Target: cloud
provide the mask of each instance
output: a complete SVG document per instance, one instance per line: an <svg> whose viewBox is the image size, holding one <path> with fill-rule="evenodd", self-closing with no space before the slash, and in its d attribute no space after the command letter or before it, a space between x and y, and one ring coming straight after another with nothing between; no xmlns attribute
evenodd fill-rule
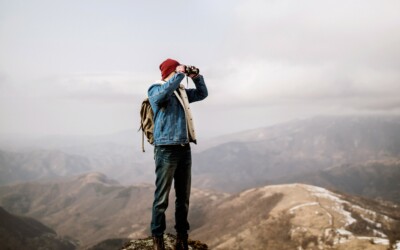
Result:
<svg viewBox="0 0 400 250"><path fill-rule="evenodd" d="M362 64L378 66L383 62L393 66L398 66L400 34L397 30L400 24L400 17L397 11L400 7L400 1L349 1L345 2L329 1L268 1L254 0L242 2L236 7L235 17L235 25L232 26L226 49L227 52L237 51L231 57L250 58L267 58L271 60L295 62L303 64L307 63L316 64L328 62L342 63L342 65Z"/></svg>
<svg viewBox="0 0 400 250"><path fill-rule="evenodd" d="M142 98L146 96L147 90L151 82L150 77L144 73L138 72L101 72L97 73L77 73L64 75L41 77L31 80L30 85L23 81L16 85L6 94L9 96L51 99L61 99L79 101L95 101L118 102L129 102L133 99ZM11 82L4 83L11 88Z"/></svg>
<svg viewBox="0 0 400 250"><path fill-rule="evenodd" d="M226 67L226 71L219 77L215 77L211 79L210 87L216 96L223 96L227 97L220 100L214 99L215 103L230 102L244 104L280 104L290 101L299 101L308 102L329 101L338 103L342 100L350 98L357 98L372 99L375 101L378 97L389 106L400 91L400 72L393 70L385 69L370 69L366 71L365 69L353 69L343 68L335 64L307 65L301 65L285 63L271 62L259 60L260 61L247 61L233 62Z"/></svg>
<svg viewBox="0 0 400 250"><path fill-rule="evenodd" d="M216 95L227 97L220 100L210 97L215 104L224 104L236 106L245 105L251 106L286 105L291 103L295 105L313 103L320 106L320 113L332 106L350 109L392 110L398 108L397 94L400 90L400 34L397 30L400 25L400 15L396 12L400 7L400 1L349 1L345 2L329 1L270 1L253 0L238 3L233 12L234 24L230 28L223 51L224 60L210 72L211 89Z"/></svg>
<svg viewBox="0 0 400 250"><path fill-rule="evenodd" d="M86 98L103 100L105 99L119 101L119 97L130 97L146 93L147 89L147 80L139 74L127 72L110 72L112 73L103 72L101 73L85 73L69 75L61 77L56 80L56 84L60 90L57 94L58 96L75 99L88 99Z"/></svg>

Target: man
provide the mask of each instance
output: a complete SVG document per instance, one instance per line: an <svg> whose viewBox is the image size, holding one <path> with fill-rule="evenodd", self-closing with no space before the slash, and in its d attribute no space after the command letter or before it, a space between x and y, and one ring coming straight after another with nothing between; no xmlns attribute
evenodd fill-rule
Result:
<svg viewBox="0 0 400 250"><path fill-rule="evenodd" d="M176 209L175 214L175 228L177 232L176 250L181 250L188 249L188 236L189 224L187 219L188 215L191 184L191 155L190 142L196 143L196 137L189 103L196 102L204 99L209 95L202 75L198 74L199 70L194 67L189 67L181 64L175 60L171 59L166 59L160 66L162 81L154 84L149 88L148 93L150 103L154 113L154 152L156 179L156 187L153 205L151 227L154 245L153 249L164 250L164 246L163 235L166 228L165 216L165 212L168 206L168 201L169 193L173 179L176 197L175 204ZM192 89L185 89L184 85L180 84L186 74L192 78L196 88Z"/></svg>

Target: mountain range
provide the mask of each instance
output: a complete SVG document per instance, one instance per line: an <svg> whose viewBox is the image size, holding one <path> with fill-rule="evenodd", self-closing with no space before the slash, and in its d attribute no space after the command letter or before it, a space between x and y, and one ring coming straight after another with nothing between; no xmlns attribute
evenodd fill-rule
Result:
<svg viewBox="0 0 400 250"><path fill-rule="evenodd" d="M198 145L193 145L193 183L195 187L233 193L257 186L298 182L308 183L368 197L385 199L400 202L399 198L395 193L398 189L397 183L392 181L393 176L399 176L400 146L400 116L321 116L302 120L295 120L289 122L200 141ZM105 136L93 137L48 137L25 140L19 139L12 143L12 139L4 139L0 145L0 185L15 183L21 181L29 181L74 175L89 172L101 172L125 185L141 183L154 183L154 166L152 148L149 144L145 153L140 151L141 135L137 131L130 130ZM374 185L387 179L388 185ZM372 184L365 186L365 180ZM361 189L356 187L366 186Z"/></svg>
<svg viewBox="0 0 400 250"><path fill-rule="evenodd" d="M89 172L101 172L112 178L116 179L123 184L130 184L154 181L153 160L150 145L148 148L150 152L142 153L140 146L141 142L137 131L131 130L104 136L50 136L34 138L17 137L0 135L0 185L3 185L26 181L31 181L68 176Z"/></svg>
<svg viewBox="0 0 400 250"><path fill-rule="evenodd" d="M190 237L205 243L212 249L295 249L301 247L305 249L375 249L386 249L390 245L394 245L400 249L400 213L397 205L389 202L368 200L363 198L333 192L323 188L302 184L287 184L285 185L273 185L249 189L240 193L230 194L204 190L194 189L192 194L189 220L191 224ZM118 243L118 238L129 238L133 239L144 238L149 234L149 226L152 198L154 190L153 186L123 186L99 173L90 173L50 182L33 182L0 187L0 205L6 210L18 215L29 216L54 229L60 235L74 240L81 250L110 239ZM167 214L168 232L173 233L173 204L171 204Z"/></svg>
<svg viewBox="0 0 400 250"><path fill-rule="evenodd" d="M200 141L198 145L193 145L192 190L190 219L191 223L191 238L205 242L213 249L297 249L384 249L400 240L399 212L400 194L400 116L341 116L327 117L321 116L313 118L289 122ZM19 224L28 218L42 224L35 239L51 234L51 239L83 248L120 244L128 239L146 238L149 233L149 222L154 186L154 167L152 147L148 145L146 154L140 151L141 135L133 130L100 137L53 137L13 140L9 138L0 140L0 203L3 213ZM173 234L173 201L167 215L168 232ZM12 239L7 233L1 233Z"/></svg>
<svg viewBox="0 0 400 250"><path fill-rule="evenodd" d="M400 202L400 182L398 181L400 178L400 161L396 160L397 161L374 161L362 164L347 165L316 171L309 173L301 173L297 175L289 176L285 178L281 178L277 183L289 183L298 182L325 187L342 192L382 200L388 200L396 202Z"/></svg>
<svg viewBox="0 0 400 250"><path fill-rule="evenodd" d="M227 192L236 192L256 186L263 186L269 184L279 184L297 182L302 182L310 175L309 181L314 176L332 172L340 172L341 179L355 181L350 176L354 174L354 169L364 167L369 169L381 166L391 171L383 171L377 176L374 171L363 171L363 179L385 179L400 173L400 169L398 163L400 159L400 117L360 116L362 117L319 117L285 123L274 126L247 131L215 139L209 143L210 147L204 149L193 156L196 167L194 167L195 185L201 188L212 188ZM377 198L396 185L390 186L373 186L371 191L355 192L355 194L362 194L373 198ZM343 185L332 182L325 186L347 192L349 189L343 189ZM398 198L386 196L380 198L388 198L399 202ZM317 183L324 187L325 183L321 182ZM388 176L384 176L387 172Z"/></svg>
<svg viewBox="0 0 400 250"><path fill-rule="evenodd" d="M89 160L83 156L67 154L59 150L44 150L37 149L21 152L13 152L0 150L0 185L2 185L33 180L50 179L65 176L75 175L81 173L87 172L91 169Z"/></svg>

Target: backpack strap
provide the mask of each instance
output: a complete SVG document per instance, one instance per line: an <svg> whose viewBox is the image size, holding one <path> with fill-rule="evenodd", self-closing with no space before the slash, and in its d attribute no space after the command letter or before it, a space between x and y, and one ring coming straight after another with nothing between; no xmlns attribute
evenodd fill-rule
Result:
<svg viewBox="0 0 400 250"><path fill-rule="evenodd" d="M143 121L141 118L141 121L140 126L138 131L141 130L142 130L142 152L145 152L144 143L144 132ZM143 114L142 112L146 111L144 110L143 109L144 103L147 99L148 102L148 98L146 98L142 103L141 112L140 110L141 114L140 114L142 118Z"/></svg>
<svg viewBox="0 0 400 250"><path fill-rule="evenodd" d="M139 129L140 130L142 130L142 152L145 152L144 145L144 133L143 126L143 122L141 119L141 123Z"/></svg>
<svg viewBox="0 0 400 250"><path fill-rule="evenodd" d="M142 129L142 152L145 152L144 143L144 132Z"/></svg>

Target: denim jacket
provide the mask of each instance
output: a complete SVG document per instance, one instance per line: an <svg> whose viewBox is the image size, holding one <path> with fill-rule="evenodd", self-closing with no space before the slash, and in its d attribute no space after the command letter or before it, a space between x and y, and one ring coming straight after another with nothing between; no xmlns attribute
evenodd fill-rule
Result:
<svg viewBox="0 0 400 250"><path fill-rule="evenodd" d="M177 97L175 96L174 91L178 89L182 80L186 76L182 73L175 73L171 79L162 84L154 84L149 88L148 93L149 100L154 113L154 145L172 145L185 144L189 143L185 113L183 108ZM206 87L203 76L200 75L193 79L196 88L192 89L185 89L190 104L191 103L205 99L208 95L207 87Z"/></svg>

